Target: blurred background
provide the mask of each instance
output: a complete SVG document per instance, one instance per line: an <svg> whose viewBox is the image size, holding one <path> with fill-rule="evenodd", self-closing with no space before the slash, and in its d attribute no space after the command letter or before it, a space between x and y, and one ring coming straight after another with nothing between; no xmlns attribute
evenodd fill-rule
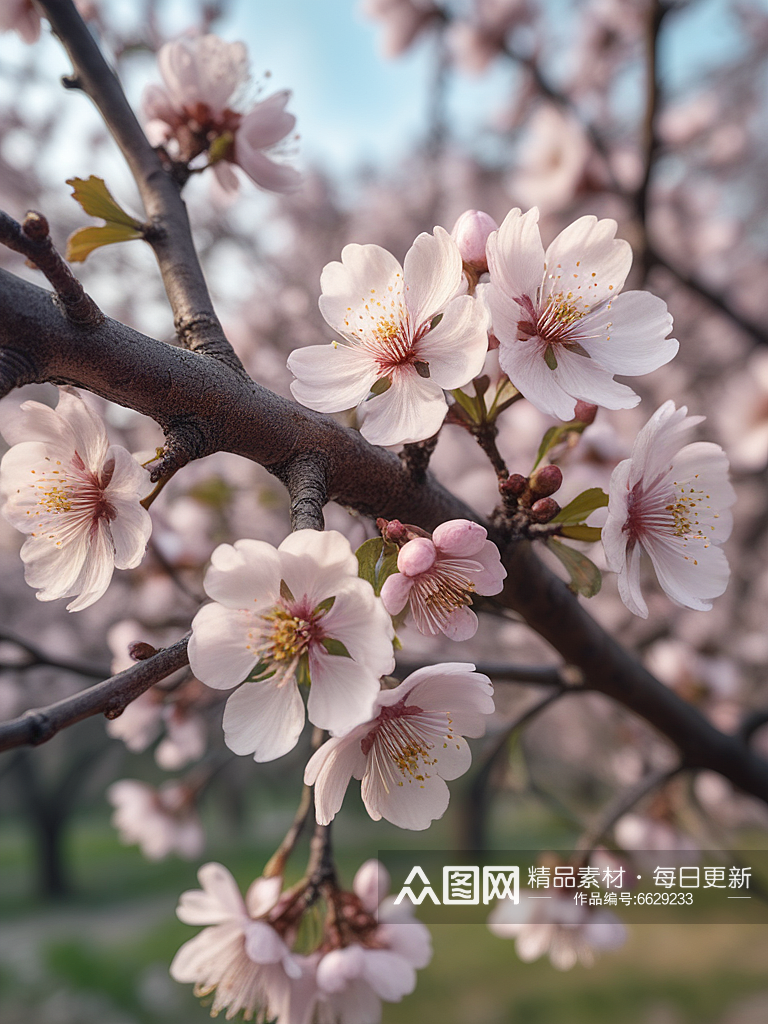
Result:
<svg viewBox="0 0 768 1024"><path fill-rule="evenodd" d="M632 384L644 398L638 410L600 414L579 442L554 453L564 473L561 505L588 486L604 486L650 413L668 397L708 416L704 436L726 447L737 491L729 589L708 614L674 608L649 578L649 620L636 619L621 605L610 573L589 609L663 680L726 731L749 729L754 747L768 757L767 707L768 507L768 232L768 4L763 0L586 0L366 0L194 3L185 0L82 0L78 5L116 67L137 110L146 84L159 81L155 51L180 33L207 31L247 43L253 72L251 98L290 88L297 127L282 156L304 173L302 189L281 198L258 191L243 175L236 199L220 190L210 173L194 176L185 191L204 267L229 338L255 380L288 395L290 350L332 337L317 308L320 272L348 242L378 242L401 259L419 232L452 223L466 209L483 209L500 223L511 207L540 207L544 243L583 213L614 218L636 253L630 284L662 295L674 315L680 354L669 366ZM42 747L0 755L0 1024L180 1024L208 1018L189 991L167 977L171 957L192 932L175 920L174 905L202 862L220 859L245 887L260 871L292 820L308 746L266 766L229 755L221 739L219 695L181 672L108 727L102 719L83 722ZM23 580L19 535L0 520L0 720L46 704L125 667L131 640L161 644L184 634L202 599L203 568L216 544L248 536L278 544L288 532L287 495L260 467L223 453L185 467L154 505L150 554L136 572L117 574L105 598L76 616L37 601ZM436 1020L482 1024L762 1024L768 1017L768 926L637 926L624 948L567 973L517 960L513 945L476 926L435 927L435 957L411 998L383 1008L385 1023ZM388 848L545 848L572 845L615 794L673 763L672 749L641 721L596 694L563 697L518 728L516 722L547 693L540 686L498 682L496 715L469 775L453 784L450 811L425 834L409 834L369 819L351 789L336 831L340 864L347 883L362 861ZM132 179L87 98L60 88L69 63L44 22L41 40L30 47L10 32L0 36L0 206L18 220L29 207L46 213L57 245L87 221L64 179L99 174L122 206L141 213ZM768 811L716 775L680 776L636 805L604 838L615 846L767 848ZM172 340L172 321L151 251L138 243L101 249L76 271L105 312L157 338ZM469 434L447 425L431 463L439 479L484 514L497 500L495 476ZM459 656L502 664L552 665L553 653L515 617L487 614ZM528 473L549 419L521 402L502 417L499 446L512 472ZM154 422L94 398L115 441L148 457L163 438ZM108 786L134 779L133 805L153 808L141 850L109 823L118 799ZM456 649L405 629L403 659L421 663L456 657ZM376 534L374 525L332 505L326 523L358 544ZM0 402L0 431L26 398L55 404L55 388L33 385ZM0 249L0 265L36 281L17 255ZM304 848L290 862L294 879L302 873Z"/></svg>

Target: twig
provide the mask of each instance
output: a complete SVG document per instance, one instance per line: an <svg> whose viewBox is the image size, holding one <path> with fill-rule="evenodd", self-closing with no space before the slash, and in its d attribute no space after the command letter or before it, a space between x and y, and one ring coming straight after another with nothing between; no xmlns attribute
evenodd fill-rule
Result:
<svg viewBox="0 0 768 1024"><path fill-rule="evenodd" d="M0 662L0 669L21 670L41 666L48 666L78 675L88 677L103 679L108 670L100 667L73 660L58 658L48 654L31 642L18 637L6 631L0 631L0 642L13 644L21 649L29 656L29 660L21 662L6 661Z"/></svg>
<svg viewBox="0 0 768 1024"><path fill-rule="evenodd" d="M193 242L187 213L178 188L147 139L125 96L118 79L103 57L94 38L71 0L39 0L55 34L59 37L73 64L75 78L69 82L87 94L97 107L121 150L136 181L150 224L144 236L155 252L168 298L174 314L174 322L179 339L186 348L217 358L241 373L245 373L241 363L225 336L213 307Z"/></svg>
<svg viewBox="0 0 768 1024"><path fill-rule="evenodd" d="M607 807L593 824L587 828L577 842L576 849L589 855L602 838L607 835L619 819L647 795L665 784L687 767L683 762L673 767L658 770L647 775L634 786L619 794Z"/></svg>
<svg viewBox="0 0 768 1024"><path fill-rule="evenodd" d="M156 683L188 663L187 649L188 637L184 637L171 646L102 682L44 708L30 710L17 718L0 724L0 751L26 745L38 745L49 740L59 731L84 719L100 713L111 719L118 717L126 706Z"/></svg>
<svg viewBox="0 0 768 1024"><path fill-rule="evenodd" d="M331 823L324 825L317 824L310 845L310 856L307 868L307 874L310 890L316 893L328 885L337 887L337 878L333 855L331 836Z"/></svg>
<svg viewBox="0 0 768 1024"><path fill-rule="evenodd" d="M496 682L516 682L544 686L564 687L568 685L575 690L578 681L571 669L545 666L501 665L477 663L474 670L487 676ZM422 662L409 662L398 660L395 671L398 675L406 676L432 663Z"/></svg>
<svg viewBox="0 0 768 1024"><path fill-rule="evenodd" d="M94 301L86 292L65 261L55 248L49 234L48 220L41 214L34 211L28 211L21 225L4 212L0 211L0 242L9 248L24 255L28 261L43 273L54 289L64 311L72 322L82 327L90 327L104 322L104 315Z"/></svg>
<svg viewBox="0 0 768 1024"><path fill-rule="evenodd" d="M283 874L285 865L297 842L305 828L313 810L312 791L311 787L304 785L302 789L302 795L293 821L279 847L267 863L262 873L265 878Z"/></svg>

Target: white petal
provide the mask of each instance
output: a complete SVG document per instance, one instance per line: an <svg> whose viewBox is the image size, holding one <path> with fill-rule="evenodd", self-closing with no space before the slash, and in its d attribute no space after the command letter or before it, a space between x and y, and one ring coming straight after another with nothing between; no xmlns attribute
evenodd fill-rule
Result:
<svg viewBox="0 0 768 1024"><path fill-rule="evenodd" d="M675 340L666 338L672 329L672 319L663 300L646 291L631 291L619 295L607 306L579 321L571 333L600 365L611 373L632 376L646 374L669 362L677 353L680 344Z"/></svg>
<svg viewBox="0 0 768 1024"><path fill-rule="evenodd" d="M204 586L209 597L228 608L253 610L274 604L278 597L280 585L280 566L276 549L266 542L248 539L236 541L234 546L227 544L219 545L211 555L211 564L205 575Z"/></svg>
<svg viewBox="0 0 768 1024"><path fill-rule="evenodd" d="M273 876L268 878L262 877L255 879L248 889L245 901L249 915L255 919L265 916L276 904L280 896L282 888L282 880L280 876Z"/></svg>
<svg viewBox="0 0 768 1024"><path fill-rule="evenodd" d="M457 243L443 228L435 227L433 236L425 232L418 236L405 257L404 266L404 277L406 284L406 302L413 324L419 327L443 310L460 289L462 281L462 258Z"/></svg>
<svg viewBox="0 0 768 1024"><path fill-rule="evenodd" d="M250 641L249 632L254 624L254 616L249 612L238 609L229 609L215 602L201 607L192 621L192 633L188 647L190 666L195 676L208 686L219 689L228 689L244 681L258 663L259 654Z"/></svg>
<svg viewBox="0 0 768 1024"><path fill-rule="evenodd" d="M358 729L344 737L330 739L317 750L306 766L304 780L306 785L315 785L315 797L316 817L319 824L328 824L341 807L348 784L353 775L358 778L362 777L366 764L366 759L361 750L360 743L364 730Z"/></svg>
<svg viewBox="0 0 768 1024"><path fill-rule="evenodd" d="M106 591L111 581L115 567L113 542L106 520L101 519L88 539L88 553L80 575L71 590L79 596L66 607L70 611L79 611L95 603Z"/></svg>
<svg viewBox="0 0 768 1024"><path fill-rule="evenodd" d="M450 781L460 777L470 769L472 760L470 748L464 739L460 736L456 736L452 739L446 739L441 747L438 743L432 753L437 762L433 769L445 780Z"/></svg>
<svg viewBox="0 0 768 1024"><path fill-rule="evenodd" d="M490 235L487 244L487 252L491 284L491 289L498 288L510 299L527 296L535 300L537 289L541 286L544 273L545 255L538 226L539 211L535 207L523 215L519 209L514 209L509 212L498 231Z"/></svg>
<svg viewBox="0 0 768 1024"><path fill-rule="evenodd" d="M547 272L542 297L542 305L550 295L571 292L577 297L582 297L593 309L596 304L617 294L621 289L632 265L632 249L627 241L615 238L617 223L610 219L598 220L593 215L580 218L566 228L555 238L546 251Z"/></svg>
<svg viewBox="0 0 768 1024"><path fill-rule="evenodd" d="M382 586L380 595L387 612L391 615L397 615L403 610L408 602L414 580L401 573L394 573L387 578Z"/></svg>
<svg viewBox="0 0 768 1024"><path fill-rule="evenodd" d="M253 753L255 761L262 762L274 760L293 749L303 728L305 718L304 705L295 682L290 681L279 688L272 683L245 683L230 697L224 710L223 723L226 744L234 753L242 755Z"/></svg>
<svg viewBox="0 0 768 1024"><path fill-rule="evenodd" d="M331 327L344 336L360 338L370 325L371 317L364 307L372 301L383 301L388 303L391 297L400 294L403 288L403 270L395 257L378 245L349 244L342 249L341 262L333 262L325 266L321 276L322 294L319 301L320 312Z"/></svg>
<svg viewBox="0 0 768 1024"><path fill-rule="evenodd" d="M628 485L630 489L642 479L646 488L656 479L665 474L670 470L673 457L680 449L686 436L693 427L703 421L704 416L688 416L686 406L676 409L673 401L669 400L660 407L638 433L632 448L630 473L628 479Z"/></svg>
<svg viewBox="0 0 768 1024"><path fill-rule="evenodd" d="M343 735L355 727L371 719L375 700L379 689L379 679L352 659L330 655L322 648L313 647L310 651L309 660L311 683L307 708L308 719L319 728L327 729L334 735Z"/></svg>
<svg viewBox="0 0 768 1024"><path fill-rule="evenodd" d="M645 601L642 596L640 585L640 559L641 545L636 542L627 552L626 562L622 566L619 572L618 582L619 594L623 603L634 614L644 618L648 618L648 609Z"/></svg>
<svg viewBox="0 0 768 1024"><path fill-rule="evenodd" d="M456 609L449 614L442 631L447 637L456 642L460 642L471 638L478 630L478 620L476 614L468 607L464 606Z"/></svg>
<svg viewBox="0 0 768 1024"><path fill-rule="evenodd" d="M245 926L245 947L247 955L255 964L272 964L281 962L289 952L285 943L272 926L262 921L254 921Z"/></svg>
<svg viewBox="0 0 768 1024"><path fill-rule="evenodd" d="M295 350L289 357L287 366L297 379L291 383L291 391L295 399L303 405L319 412L336 412L355 407L367 397L371 388L380 375L377 365L371 355L365 349L345 344L311 346Z"/></svg>
<svg viewBox="0 0 768 1024"><path fill-rule="evenodd" d="M690 491L705 492L706 498L697 502L695 516L698 523L697 532L703 533L708 541L717 544L723 543L730 535L733 523L732 515L728 508L736 502L736 493L728 479L729 465L727 456L720 446L709 442L695 442L685 447L673 457L670 473L676 484Z"/></svg>
<svg viewBox="0 0 768 1024"><path fill-rule="evenodd" d="M364 962L363 977L380 998L389 1002L397 1002L416 988L416 973L414 967L398 954L393 951L381 949L365 949L364 954Z"/></svg>
<svg viewBox="0 0 768 1024"><path fill-rule="evenodd" d="M177 910L177 915L182 922L192 925L203 925L218 924L230 919L239 919L245 915L245 906L239 889L231 873L221 864L211 862L201 867L197 876L203 890L190 890L182 893Z"/></svg>
<svg viewBox="0 0 768 1024"><path fill-rule="evenodd" d="M321 601L333 595L338 588L357 582L358 562L349 542L342 534L335 530L320 531L305 529L290 534L278 547L281 577L287 584L297 601L305 594L311 604L310 611Z"/></svg>
<svg viewBox="0 0 768 1024"><path fill-rule="evenodd" d="M413 346L417 357L429 364L430 376L441 388L450 389L464 386L481 372L488 349L488 319L485 306L473 297L465 295L453 299L446 307L442 320Z"/></svg>
<svg viewBox="0 0 768 1024"><path fill-rule="evenodd" d="M631 388L614 380L610 373L602 369L591 359L559 347L556 348L557 368L551 372L562 389L574 398L610 409L627 409L639 404L640 398Z"/></svg>
<svg viewBox="0 0 768 1024"><path fill-rule="evenodd" d="M710 610L712 606L711 599L720 596L727 587L730 571L726 557L722 549L713 545L706 547L703 541L687 541L682 538L663 538L654 535L645 537L643 543L651 558L660 584L667 594L680 605L698 610Z"/></svg>
<svg viewBox="0 0 768 1024"><path fill-rule="evenodd" d="M382 817L401 828L420 831L427 829L433 820L442 817L449 803L449 792L446 784L437 774L419 781L406 774L401 780L403 785L385 785L380 774L370 767L362 781L361 793L366 808L373 819L377 820Z"/></svg>
<svg viewBox="0 0 768 1024"><path fill-rule="evenodd" d="M632 462L627 459L619 463L612 472L609 485L609 501L607 518L600 534L608 566L611 571L620 572L625 564L628 535L624 530L628 515L628 481Z"/></svg>
<svg viewBox="0 0 768 1024"><path fill-rule="evenodd" d="M79 393L69 388L62 388L55 414L65 421L73 435L75 448L88 469L99 474L103 466L108 451L108 440L105 427L101 419L86 403Z"/></svg>
<svg viewBox="0 0 768 1024"><path fill-rule="evenodd" d="M328 636L343 642L353 659L370 670L377 678L394 670L394 655L392 643L394 635L391 619L382 602L377 598L369 584L361 579L348 582L343 590L338 590L334 605L322 620L323 631Z"/></svg>
<svg viewBox="0 0 768 1024"><path fill-rule="evenodd" d="M517 341L507 343L500 335L499 361L501 369L506 372L515 387L540 411L565 421L572 419L575 411L575 399L564 390L554 372L550 370L539 350L539 344L536 340L523 342Z"/></svg>
<svg viewBox="0 0 768 1024"><path fill-rule="evenodd" d="M239 923L228 922L206 929L183 945L178 951L170 967L170 974L173 979L182 983L200 983L212 977L218 980L229 966L242 946L242 928Z"/></svg>
<svg viewBox="0 0 768 1024"><path fill-rule="evenodd" d="M375 913L389 889L390 883L390 875L386 868L379 860L373 858L366 861L356 872L353 882L353 890L360 900L366 910L370 913Z"/></svg>
<svg viewBox="0 0 768 1024"><path fill-rule="evenodd" d="M88 547L86 539L83 535L75 537L71 544L59 549L54 543L43 537L29 537L22 546L20 554L25 566L25 580L32 587L39 590L38 599L44 601L54 600L62 597L71 596L75 593L74 586L81 575L88 555Z"/></svg>
<svg viewBox="0 0 768 1024"><path fill-rule="evenodd" d="M385 901L379 912L380 925L376 935L383 943L401 956L418 969L426 967L432 959L432 946L429 928L415 920L401 919L392 911L400 911L407 906L405 901L397 907L392 907L391 901Z"/></svg>
<svg viewBox="0 0 768 1024"><path fill-rule="evenodd" d="M361 429L362 434L370 443L385 446L416 442L433 436L440 428L447 412L447 404L442 390L434 380L422 378L411 366L403 366L393 374L391 387L385 392L367 401L363 406L364 418Z"/></svg>

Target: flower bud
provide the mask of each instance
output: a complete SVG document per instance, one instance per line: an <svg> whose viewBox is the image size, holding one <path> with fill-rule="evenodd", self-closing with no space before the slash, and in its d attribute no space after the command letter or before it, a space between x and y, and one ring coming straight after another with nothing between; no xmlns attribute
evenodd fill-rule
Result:
<svg viewBox="0 0 768 1024"><path fill-rule="evenodd" d="M399 553L397 562L399 571L405 575L412 577L427 571L434 564L436 557L436 549L432 541L425 538L417 538L410 541L402 547Z"/></svg>
<svg viewBox="0 0 768 1024"><path fill-rule="evenodd" d="M546 523L551 521L560 511L560 506L552 497L545 497L538 500L531 506L530 513L532 520L539 523Z"/></svg>
<svg viewBox="0 0 768 1024"><path fill-rule="evenodd" d="M459 519L446 522L437 527L433 534L433 542L436 548L449 552L451 557L470 557L477 553L487 538L487 530L478 524L468 520Z"/></svg>
<svg viewBox="0 0 768 1024"><path fill-rule="evenodd" d="M518 497L522 495L528 488L528 479L520 474L511 474L508 478L499 484L499 489L501 493Z"/></svg>
<svg viewBox="0 0 768 1024"><path fill-rule="evenodd" d="M562 472L559 467L552 465L547 465L536 470L529 479L529 483L532 494L536 498L544 498L556 492L562 486Z"/></svg>
<svg viewBox="0 0 768 1024"><path fill-rule="evenodd" d="M486 253L486 245L489 234L498 229L496 222L487 214L481 211L468 210L461 215L456 222L451 233L461 252L462 260L480 273L487 272L488 268Z"/></svg>
<svg viewBox="0 0 768 1024"><path fill-rule="evenodd" d="M143 661L157 654L157 649L148 643L140 641L134 641L129 645L128 652L133 661Z"/></svg>
<svg viewBox="0 0 768 1024"><path fill-rule="evenodd" d="M598 406L594 405L578 400L575 406L575 410L574 419L588 425L594 422L598 410Z"/></svg>

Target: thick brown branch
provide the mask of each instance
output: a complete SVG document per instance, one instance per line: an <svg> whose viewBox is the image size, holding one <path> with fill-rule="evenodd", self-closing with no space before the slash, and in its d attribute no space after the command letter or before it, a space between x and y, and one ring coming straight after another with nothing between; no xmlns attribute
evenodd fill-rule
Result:
<svg viewBox="0 0 768 1024"><path fill-rule="evenodd" d="M28 211L21 226L4 212L0 211L0 242L13 250L22 254L43 273L54 289L65 313L76 324L87 328L103 322L104 315L94 301L86 292L65 261L55 248L49 234L48 221L43 215L34 211Z"/></svg>
<svg viewBox="0 0 768 1024"><path fill-rule="evenodd" d="M187 649L188 637L184 637L180 641L149 658L100 683L44 708L30 710L17 718L0 724L0 751L26 745L38 745L49 740L59 731L84 719L101 713L110 718L118 717L128 704L156 683L188 663Z"/></svg>
<svg viewBox="0 0 768 1024"><path fill-rule="evenodd" d="M371 517L397 518L429 530L449 519L478 517L428 476L423 483L414 482L396 455L367 443L358 433L345 429L331 418L306 410L268 391L218 361L160 343L107 318L104 324L87 332L74 328L54 305L47 292L0 271L0 349L9 343L26 353L39 372L36 379L73 384L141 412L167 427L173 417L185 416L200 429L202 454L224 449L251 459L278 473L294 460L323 453L327 468L328 497ZM637 713L678 746L687 765L718 771L748 793L768 801L768 765L736 738L720 733L694 708L656 680L614 640L605 633L563 583L539 562L526 541L509 545L504 555L509 575L499 603L517 612L558 651L565 663L582 670L585 686L603 693Z"/></svg>
<svg viewBox="0 0 768 1024"><path fill-rule="evenodd" d="M187 212L177 185L163 167L158 155L151 146L125 96L118 79L103 57L96 42L71 0L39 0L40 4L71 59L78 88L87 94L96 105L120 148L135 179L151 225L145 236L155 253L172 310L179 339L185 347L216 358L244 373L242 365L225 336L213 307L193 242Z"/></svg>
<svg viewBox="0 0 768 1024"><path fill-rule="evenodd" d="M324 530L323 506L328 502L327 475L327 461L321 452L300 455L292 459L284 466L274 468L273 472L285 485L290 495L290 515L292 531L303 529Z"/></svg>

